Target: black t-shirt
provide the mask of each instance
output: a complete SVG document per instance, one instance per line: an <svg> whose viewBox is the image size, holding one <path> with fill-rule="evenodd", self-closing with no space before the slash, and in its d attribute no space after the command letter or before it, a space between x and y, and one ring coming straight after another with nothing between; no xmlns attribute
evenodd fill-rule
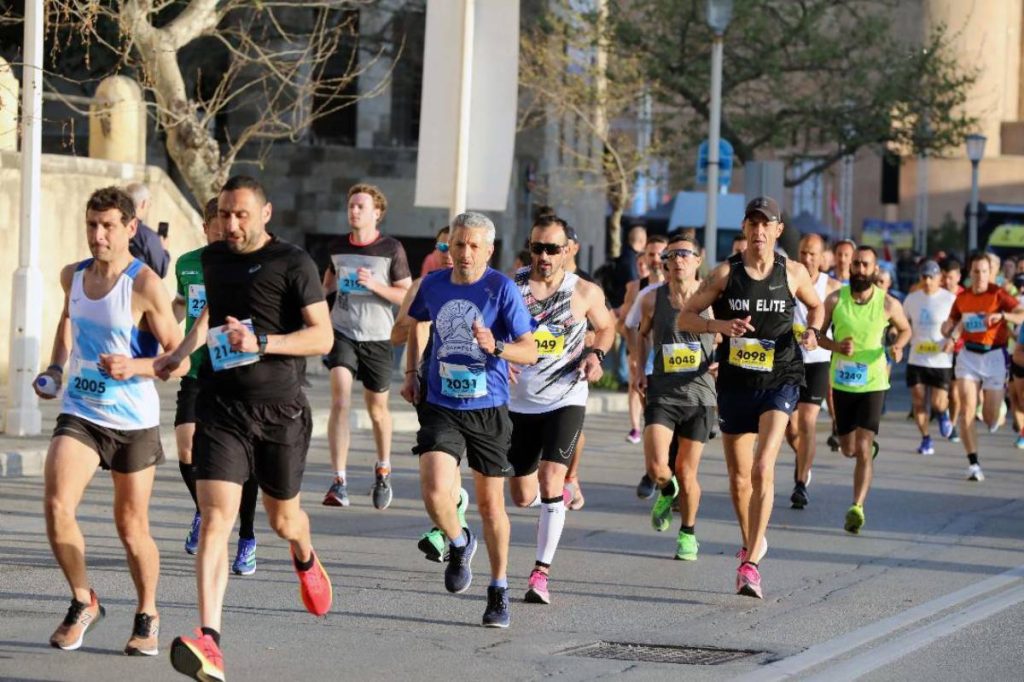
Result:
<svg viewBox="0 0 1024 682"><path fill-rule="evenodd" d="M202 262L211 329L224 324L226 316L230 315L240 320L251 319L255 334L288 334L299 330L304 326L302 308L325 299L316 265L305 251L272 235L271 241L258 251L242 254L231 251L225 242L214 242L203 251ZM214 372L208 356L199 372L202 388L229 399L250 402L284 402L297 396L304 380L306 358L281 355L266 355L256 363Z"/></svg>

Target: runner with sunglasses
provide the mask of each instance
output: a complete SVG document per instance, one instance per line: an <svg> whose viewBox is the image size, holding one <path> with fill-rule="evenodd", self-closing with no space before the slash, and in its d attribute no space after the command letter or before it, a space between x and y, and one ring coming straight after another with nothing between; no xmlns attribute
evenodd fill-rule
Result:
<svg viewBox="0 0 1024 682"><path fill-rule="evenodd" d="M676 318L686 302L697 290L699 283L696 276L701 262L699 243L681 235L673 238L661 257L667 269L667 281L642 295L639 302L641 310L635 353L645 357L654 344L654 362L651 372L638 377L636 388L646 398L645 415L644 450L647 475L660 490L651 512L652 525L658 533L667 530L671 524L673 501L678 498L681 520L675 559L696 561L699 545L694 531L701 492L697 477L697 471L704 446L713 427L716 393L712 374L714 334L681 332L676 327ZM673 438L679 444L674 468L670 465L669 449ZM705 321L711 318L711 310L705 309L699 313Z"/></svg>
<svg viewBox="0 0 1024 682"><path fill-rule="evenodd" d="M599 380L603 373L601 362L614 341L614 319L599 287L565 271L568 241L565 222L554 216L540 216L532 228L530 237L531 265L515 273L514 281L536 326L533 333L539 362L527 367L510 366L512 382L509 406L513 428L509 459L514 471L510 484L513 501L520 507L541 507L537 530L536 561L528 580L526 602L549 604L548 574L564 527L566 504L572 500L565 492L566 474L582 431L586 404L589 395L588 382ZM588 320L595 330L592 345L586 345Z"/></svg>
<svg viewBox="0 0 1024 682"><path fill-rule="evenodd" d="M774 467L789 418L796 405L803 376L803 362L792 330L796 298L807 306L807 328L798 344L809 350L816 348L822 317L821 304L805 266L775 253L775 246L784 228L776 200L758 196L747 205L742 229L748 240L748 248L716 266L686 303L678 319L679 330L695 333L715 332L729 338L719 346L718 402L720 427L730 479L730 490L741 533L740 565L736 577L736 593L759 598L763 596L758 564L767 550L765 535L774 499ZM705 319L700 312L712 306L716 320Z"/></svg>

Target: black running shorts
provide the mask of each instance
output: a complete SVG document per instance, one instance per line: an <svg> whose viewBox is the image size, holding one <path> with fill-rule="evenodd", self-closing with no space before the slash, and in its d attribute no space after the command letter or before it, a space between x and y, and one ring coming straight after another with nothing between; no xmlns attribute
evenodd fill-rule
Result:
<svg viewBox="0 0 1024 682"><path fill-rule="evenodd" d="M878 433L886 390L857 393L834 389L833 394L833 403L835 410L836 432L840 437L860 428Z"/></svg>
<svg viewBox="0 0 1024 682"><path fill-rule="evenodd" d="M196 424L196 403L199 392L199 383L197 379L185 376L181 378L179 389L177 395L174 425L176 427L183 424Z"/></svg>
<svg viewBox="0 0 1024 682"><path fill-rule="evenodd" d="M525 476L537 471L540 460L561 464L567 467L570 463L583 427L585 412L585 406L566 406L549 412L536 414L510 412L512 427L512 435L509 460L513 467L514 476Z"/></svg>
<svg viewBox="0 0 1024 682"><path fill-rule="evenodd" d="M934 388L948 391L952 383L953 375L953 368L934 368L911 365L908 364L906 370L906 386L911 387L922 384Z"/></svg>
<svg viewBox="0 0 1024 682"><path fill-rule="evenodd" d="M201 392L197 404L197 427L193 442L193 463L196 480L222 480L243 485L253 474L265 494L280 501L294 498L300 491L312 429L311 411L304 393L284 402L256 403L228 400L208 392Z"/></svg>
<svg viewBox="0 0 1024 682"><path fill-rule="evenodd" d="M723 389L719 383L718 398L720 431L725 434L736 435L748 433L757 433L759 429L759 421L762 414L769 411L779 411L791 416L799 396L799 386L795 384L785 384L776 388L762 389L741 388L737 389Z"/></svg>
<svg viewBox="0 0 1024 682"><path fill-rule="evenodd" d="M508 458L512 432L512 426L506 406L468 410L457 410L423 402L418 409L420 428L417 434L417 441L411 452L420 455L430 452L445 452L461 462L462 453L466 454L469 467L482 475L492 477L509 477L513 475L513 468Z"/></svg>
<svg viewBox="0 0 1024 682"><path fill-rule="evenodd" d="M813 404L820 406L827 396L830 386L829 371L831 362L820 362L804 364L805 376L805 385L800 387L798 402Z"/></svg>
<svg viewBox="0 0 1024 682"><path fill-rule="evenodd" d="M389 341L356 341L349 338L335 330L334 334L335 340L331 351L323 357L324 364L329 371L337 367L345 367L363 384L364 388L372 392L382 393L390 390L393 364L394 364L394 351Z"/></svg>
<svg viewBox="0 0 1024 682"><path fill-rule="evenodd" d="M72 438L89 447L99 455L100 465L103 469L125 474L135 473L164 462L165 458L159 434L159 427L135 430L119 430L101 426L78 416L63 413L58 415L52 437L63 436Z"/></svg>
<svg viewBox="0 0 1024 682"><path fill-rule="evenodd" d="M692 406L661 403L655 400L647 403L644 411L645 425L649 426L657 424L673 431L676 438L681 438L702 443L706 443L713 426L714 408L710 406Z"/></svg>

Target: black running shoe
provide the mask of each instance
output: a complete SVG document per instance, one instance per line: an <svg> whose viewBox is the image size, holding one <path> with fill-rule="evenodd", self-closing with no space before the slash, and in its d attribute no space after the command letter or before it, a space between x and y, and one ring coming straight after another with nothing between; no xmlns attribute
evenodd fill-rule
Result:
<svg viewBox="0 0 1024 682"><path fill-rule="evenodd" d="M797 482L793 490L790 500L793 509L804 509L809 502L809 496L805 485L801 482Z"/></svg>
<svg viewBox="0 0 1024 682"><path fill-rule="evenodd" d="M656 491L656 488L654 483L646 473L645 473L636 488L636 494L639 499L649 499L653 497Z"/></svg>
<svg viewBox="0 0 1024 682"><path fill-rule="evenodd" d="M471 562L477 549L477 540L467 527L464 531L468 539L467 544L463 547L459 548L449 544L449 556L444 578L446 589L452 593L463 593L470 587L472 579Z"/></svg>
<svg viewBox="0 0 1024 682"><path fill-rule="evenodd" d="M507 628L510 624L510 606L506 588L493 586L489 586L487 592L487 607L483 616L482 625L486 627L499 628Z"/></svg>

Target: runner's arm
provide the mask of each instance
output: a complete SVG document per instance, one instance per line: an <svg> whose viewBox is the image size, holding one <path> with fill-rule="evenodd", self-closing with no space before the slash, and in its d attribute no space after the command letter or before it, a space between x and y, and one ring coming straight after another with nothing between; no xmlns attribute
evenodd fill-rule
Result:
<svg viewBox="0 0 1024 682"><path fill-rule="evenodd" d="M371 292L392 304L397 305L401 304L412 283L411 277L407 277L396 281L389 285L375 278L370 274L364 282L361 277L360 280Z"/></svg>
<svg viewBox="0 0 1024 682"><path fill-rule="evenodd" d="M63 267L60 276L61 285L64 292L64 304L56 326L50 360L50 364L47 369L39 373L37 377L47 374L59 388L63 382L63 369L67 361L72 345L71 327L69 317L69 293L76 263ZM34 379L33 388L38 396L45 399L51 399L57 396L39 392Z"/></svg>
<svg viewBox="0 0 1024 682"><path fill-rule="evenodd" d="M152 270L143 268L135 279L133 291L140 299L142 312L149 329L160 345L166 350L174 349L181 344L182 334L179 323L174 314L172 303L158 274ZM134 376L154 378L163 378L158 373L159 367L156 363L157 357L129 358L125 356L113 356L101 355L101 360L105 368L113 378L121 380ZM176 368L166 376L181 376L187 373L190 367L189 359L186 355Z"/></svg>
<svg viewBox="0 0 1024 682"><path fill-rule="evenodd" d="M593 329L594 338L589 347L599 350L606 354L609 352L614 342L615 330L615 318L607 307L603 290L597 285L580 280L587 305L587 318Z"/></svg>
<svg viewBox="0 0 1024 682"><path fill-rule="evenodd" d="M515 341L504 344L504 349L500 357L508 362L523 365L534 365L538 360L538 354L532 331L519 336Z"/></svg>
<svg viewBox="0 0 1024 682"><path fill-rule="evenodd" d="M889 320L893 327L898 331L898 335L891 347L892 355L894 362L900 362L902 358L904 348L909 343L912 336L912 331L902 306L894 297L886 294L885 305Z"/></svg>
<svg viewBox="0 0 1024 682"><path fill-rule="evenodd" d="M800 300L807 308L807 329L813 328L822 331L821 325L824 320L824 314L821 301L815 289L814 284L805 266L801 262L787 260L787 274L790 280L796 298Z"/></svg>
<svg viewBox="0 0 1024 682"><path fill-rule="evenodd" d="M839 294L837 290L827 296L822 307L823 309L823 318L821 332L818 338L818 346L832 352L842 352L839 350L840 344L835 340L825 335L832 323L832 315L838 300Z"/></svg>
<svg viewBox="0 0 1024 682"><path fill-rule="evenodd" d="M711 307L715 300L722 294L728 281L730 265L728 262L715 266L706 278L702 279L698 290L685 302L684 307L677 317L677 328L681 331L696 333L709 332L726 333L724 325L728 325L732 321L720 321L716 324L715 320L708 320L701 317L700 312Z"/></svg>
<svg viewBox="0 0 1024 682"><path fill-rule="evenodd" d="M185 299L178 293L172 301L172 309L174 317L179 324L185 319L186 307L187 304Z"/></svg>
<svg viewBox="0 0 1024 682"><path fill-rule="evenodd" d="M329 264L325 270L322 280L322 284L324 295L327 296L336 290L337 286L337 275L332 264Z"/></svg>
<svg viewBox="0 0 1024 682"><path fill-rule="evenodd" d="M322 355L330 352L334 342L334 333L329 311L325 300L309 304L301 309L304 327L288 334L267 334L265 354L296 356ZM247 337L252 336L252 344L242 346L243 351L254 352L259 349L255 334L249 333Z"/></svg>

